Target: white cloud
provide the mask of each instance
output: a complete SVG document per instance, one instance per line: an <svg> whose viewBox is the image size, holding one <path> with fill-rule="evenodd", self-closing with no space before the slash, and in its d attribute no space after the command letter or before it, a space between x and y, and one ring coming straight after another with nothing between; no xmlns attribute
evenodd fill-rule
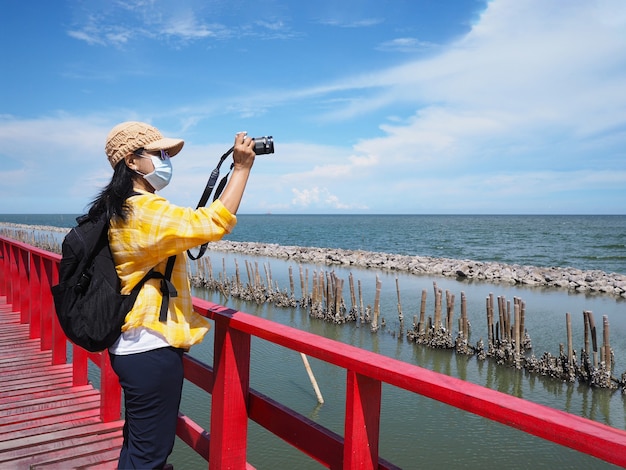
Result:
<svg viewBox="0 0 626 470"><path fill-rule="evenodd" d="M291 137L278 142L276 156L259 158L242 209L249 212L272 210L292 211L455 212L496 212L595 211L622 213L626 204L625 185L626 163L626 4L621 0L573 1L543 0L492 0L465 36L450 44L429 50L430 55L384 69L372 66L367 72L332 81L271 89L260 85L226 96L199 95L195 101L168 108L163 120L179 119L179 130L196 135L207 119L271 123L278 133L289 133ZM93 196L93 184L108 177L101 143L113 122L105 117L60 114L36 119L22 119L5 116L0 119L1 158L10 159L10 167L1 172L3 198L30 179L39 198L51 178L58 178L60 194ZM227 33L198 14L175 8L153 11L150 3L128 3L129 24L135 22L138 27L122 29L105 20L85 18L68 34L91 44L122 44L130 40L129 34L150 34L161 30L169 39L191 40L216 37ZM176 203L189 204L198 198L214 162L206 163L206 155L221 155L222 145L207 145L203 135L185 147L185 158L176 162L176 176L168 194ZM391 39L382 46L389 48L424 48L419 39L408 36ZM279 30L288 30L288 24L272 23ZM334 126L351 131L343 135L335 132ZM109 113L129 117L125 110ZM100 162L94 168L85 159ZM110 3L102 3L105 14Z"/></svg>
<svg viewBox="0 0 626 470"><path fill-rule="evenodd" d="M292 188L293 198L291 202L293 207L297 209L299 208L307 210L311 208L326 212L330 210L363 210L367 208L364 204L350 204L342 202L338 196L331 194L327 187L313 187L304 189Z"/></svg>

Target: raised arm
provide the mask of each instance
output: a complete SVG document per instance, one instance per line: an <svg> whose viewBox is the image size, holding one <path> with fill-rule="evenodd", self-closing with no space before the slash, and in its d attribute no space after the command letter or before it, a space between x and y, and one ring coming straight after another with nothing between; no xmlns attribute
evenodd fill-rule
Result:
<svg viewBox="0 0 626 470"><path fill-rule="evenodd" d="M233 171L225 188L219 198L222 203L232 214L236 214L238 210L246 185L249 175L255 159L254 142L251 138L247 138L246 133L242 132L237 134L235 139L233 155L234 163Z"/></svg>

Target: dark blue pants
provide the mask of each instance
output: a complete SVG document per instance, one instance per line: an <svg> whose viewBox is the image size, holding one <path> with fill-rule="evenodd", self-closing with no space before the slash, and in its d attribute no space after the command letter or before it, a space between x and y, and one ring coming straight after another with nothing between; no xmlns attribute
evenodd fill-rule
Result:
<svg viewBox="0 0 626 470"><path fill-rule="evenodd" d="M124 392L125 415L124 440L118 464L118 469L161 469L165 464L174 446L177 418L181 398L183 379L182 350L168 347L131 355L110 355L112 367L119 379Z"/></svg>

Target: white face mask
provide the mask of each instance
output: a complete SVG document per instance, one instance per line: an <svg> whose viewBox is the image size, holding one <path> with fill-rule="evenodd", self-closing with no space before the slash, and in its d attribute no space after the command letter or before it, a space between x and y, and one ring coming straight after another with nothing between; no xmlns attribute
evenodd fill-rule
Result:
<svg viewBox="0 0 626 470"><path fill-rule="evenodd" d="M143 158L150 158L154 167L154 171L150 173L146 174L137 171L138 174L142 175L145 180L158 192L167 186L171 180L172 174L172 165L169 156L163 159L157 156L137 155Z"/></svg>

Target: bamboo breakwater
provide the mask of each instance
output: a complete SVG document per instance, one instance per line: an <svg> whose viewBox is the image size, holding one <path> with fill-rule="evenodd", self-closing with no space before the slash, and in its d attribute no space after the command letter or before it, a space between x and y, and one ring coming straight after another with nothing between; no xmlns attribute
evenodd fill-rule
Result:
<svg viewBox="0 0 626 470"><path fill-rule="evenodd" d="M558 357L546 352L537 358L532 351L532 341L525 324L525 304L521 298L515 297L512 303L503 296L495 297L491 292L486 299L485 309L487 320L487 344L482 337L475 344L471 343L472 328L468 317L466 295L462 292L459 318L455 321L455 295L447 290L443 292L434 282L434 314L426 316L427 290L422 290L419 317L414 314L412 326L405 334L408 340L422 346L439 349L449 349L464 355L475 355L479 360L494 359L498 365L511 367L562 381L583 383L589 386L626 391L626 371L618 377L614 376L614 353L609 341L610 335L608 317L603 315L602 343L599 342L594 316L591 311L583 311L584 337L579 360L577 356L572 335L570 312L566 313L567 342L560 344ZM232 297L260 304L269 303L278 307L305 309L311 317L336 324L354 323L358 326L368 325L373 334L386 327L386 321L380 310L381 280L376 276L374 305L364 305L362 283L349 272L348 281L350 305L346 304L344 296L344 281L332 271L316 270L312 271L299 265L300 296L297 296L293 268L289 266L289 289L282 289L274 279L269 264L265 263L260 267L258 261L245 261L245 283L236 257L234 277L228 275L224 257L221 270L214 276L211 257L203 257L190 268L190 279L193 286L220 292L226 298ZM399 281L396 277L397 304L400 335L404 335L405 323ZM395 337L396 331L389 331Z"/></svg>
<svg viewBox="0 0 626 470"><path fill-rule="evenodd" d="M353 274L349 273L350 306L348 310L343 295L344 281L332 272L303 270L301 264L338 265L481 280L495 284L499 282L566 289L583 293L605 294L626 298L626 275L565 268L542 268L495 263L388 254L361 251L284 246L263 243L219 241L211 244L211 250L291 260L300 264L300 281L301 297L296 299L292 267L289 268L290 291L283 291L274 283L269 265L263 265L265 283L257 262L245 262L248 282L243 285L237 260L235 279L228 278L224 259L222 272L214 279L208 256L199 260L191 277L192 285L221 292L226 298L230 296L257 303L271 303L277 307L306 308L312 317L339 324L355 321L357 325L368 324L373 333L387 325L380 311L381 282L377 275L374 305L364 306L361 282L354 283ZM598 342L593 312L584 311L584 343L578 360L573 344L570 313L566 313L567 345L560 344L558 357L546 352L538 358L532 352L530 336L524 325L525 306L522 300L515 297L512 312L510 301L498 296L496 305L492 294L485 300L488 326L486 347L481 337L475 345L470 344L471 326L467 316L465 295L461 292L461 314L458 320L458 332L453 335L455 295L445 291L446 313L443 313L443 294L434 282L435 308L433 316L426 317L426 291L422 292L419 321L414 315L412 328L406 332L408 340L431 348L454 349L458 354L475 355L481 360L492 358L499 364L566 381L577 381L593 386L626 391L626 372L614 377L614 352L610 346L608 317L603 316L603 343ZM60 254L60 238L53 233L66 233L69 229L56 227L1 223L0 234ZM396 278L400 335L405 334L399 283Z"/></svg>

